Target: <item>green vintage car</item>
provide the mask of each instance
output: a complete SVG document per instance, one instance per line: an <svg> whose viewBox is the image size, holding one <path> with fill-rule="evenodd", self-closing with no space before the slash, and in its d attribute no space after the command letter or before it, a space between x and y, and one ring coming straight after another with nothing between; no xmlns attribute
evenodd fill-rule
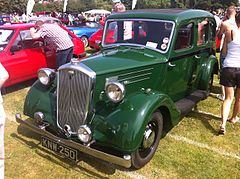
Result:
<svg viewBox="0 0 240 179"><path fill-rule="evenodd" d="M160 139L190 111L201 100L208 96L212 83L214 73L218 73L218 65L215 53L215 33L216 25L213 16L208 12L201 10L163 9L147 9L130 11L110 15L105 24L101 51L81 61L74 59L69 63L62 66L56 71L46 68L38 70L38 79L33 85L27 94L24 107L24 114L29 119L23 120L20 114L16 114L16 120L41 135L42 145L49 149L77 162L81 151L100 159L126 167L141 168L150 161L159 145Z"/></svg>

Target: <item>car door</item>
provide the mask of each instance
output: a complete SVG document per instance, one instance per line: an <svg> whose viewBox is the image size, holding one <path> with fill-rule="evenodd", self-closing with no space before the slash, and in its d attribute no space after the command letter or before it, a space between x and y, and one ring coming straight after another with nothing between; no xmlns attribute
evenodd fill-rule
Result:
<svg viewBox="0 0 240 179"><path fill-rule="evenodd" d="M190 93L192 89L191 86L192 86L192 82L196 80L196 76L194 74L195 68L197 67L196 60L196 56L194 52L193 53L194 28L194 24L193 22L181 25L177 32L176 37L176 39L173 48L172 56L169 60L167 64L166 75L166 79L165 79L167 83L165 87L167 92L171 98L175 101L176 101L184 97Z"/></svg>
<svg viewBox="0 0 240 179"><path fill-rule="evenodd" d="M210 47L212 46L211 43L214 42L215 42L216 33L215 32L215 27L214 22L207 18L203 18L198 20L198 33L196 50L197 54L196 52L197 63L199 64L198 67L200 67L201 64L208 64L209 56L211 55L212 51ZM196 74L199 78L197 79L200 79L200 77L198 74L200 74L201 69L199 68L197 68L195 71ZM198 84L194 85L197 86L197 85Z"/></svg>
<svg viewBox="0 0 240 179"><path fill-rule="evenodd" d="M25 30L16 31L16 33L18 33L11 44L9 51L6 57L3 61L3 63L6 69L9 73L9 82L10 84L14 84L20 82L33 78L37 76L37 72L40 67L47 67L45 54L43 50L43 42L40 40L33 40L30 35L29 29L25 29Z"/></svg>

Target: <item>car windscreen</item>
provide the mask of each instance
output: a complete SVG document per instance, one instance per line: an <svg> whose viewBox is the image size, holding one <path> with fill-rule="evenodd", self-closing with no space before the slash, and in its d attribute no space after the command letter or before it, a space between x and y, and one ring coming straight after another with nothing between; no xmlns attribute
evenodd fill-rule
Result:
<svg viewBox="0 0 240 179"><path fill-rule="evenodd" d="M105 27L103 41L103 47L106 46L118 44L128 44L146 46L150 48L153 48L160 51L164 53L166 53L169 47L174 27L174 23L170 21L163 20L159 20L131 19L125 19L123 20L108 20Z"/></svg>
<svg viewBox="0 0 240 179"><path fill-rule="evenodd" d="M13 36L14 30L8 29L0 29L0 51L3 51L6 47L10 41Z"/></svg>

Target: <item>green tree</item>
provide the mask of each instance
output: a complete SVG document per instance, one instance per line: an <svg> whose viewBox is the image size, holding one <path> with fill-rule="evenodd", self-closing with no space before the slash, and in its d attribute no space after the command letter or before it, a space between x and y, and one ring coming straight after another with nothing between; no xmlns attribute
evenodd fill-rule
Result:
<svg viewBox="0 0 240 179"><path fill-rule="evenodd" d="M70 0L67 2L69 2L66 9L67 9L67 12L80 12L85 11L86 7L86 6L83 0L72 1ZM63 8L63 3L62 6Z"/></svg>
<svg viewBox="0 0 240 179"><path fill-rule="evenodd" d="M170 0L138 0L136 5L136 9L140 9L155 8L169 8L170 6Z"/></svg>
<svg viewBox="0 0 240 179"><path fill-rule="evenodd" d="M0 8L0 12L3 13L11 13L16 12L21 14L21 13L25 12L27 3L27 0L0 0L1 7Z"/></svg>

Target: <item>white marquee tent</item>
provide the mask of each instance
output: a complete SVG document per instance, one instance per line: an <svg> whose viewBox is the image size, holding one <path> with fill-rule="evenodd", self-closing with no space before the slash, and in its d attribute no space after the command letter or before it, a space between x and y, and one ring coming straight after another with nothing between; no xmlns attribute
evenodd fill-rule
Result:
<svg viewBox="0 0 240 179"><path fill-rule="evenodd" d="M100 9L94 9L84 12L86 14L98 14L98 15L102 14L106 15L111 14L111 12L106 10Z"/></svg>

